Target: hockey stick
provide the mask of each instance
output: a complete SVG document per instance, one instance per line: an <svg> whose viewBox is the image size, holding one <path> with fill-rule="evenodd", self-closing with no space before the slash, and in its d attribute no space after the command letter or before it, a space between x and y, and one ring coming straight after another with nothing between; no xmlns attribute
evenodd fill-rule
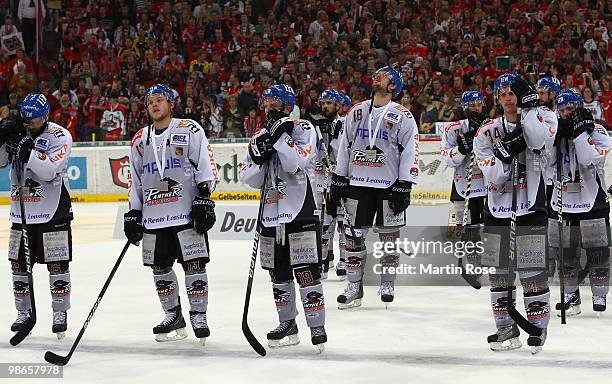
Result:
<svg viewBox="0 0 612 384"><path fill-rule="evenodd" d="M462 221L462 235L466 235L465 234L467 227L467 216L469 212L470 191L473 173L474 159L474 153L472 152L469 158L469 165L467 173L467 183L466 185L464 209ZM475 276L467 274L464 267L463 262L463 257L458 259L458 265L461 269L461 275L464 280L471 286L477 290L481 288L481 284Z"/></svg>
<svg viewBox="0 0 612 384"><path fill-rule="evenodd" d="M514 284L514 272L512 268L515 261L515 255L517 243L516 241L517 201L518 197L519 165L518 160L515 156L512 160L512 201L510 227L510 245L508 265L508 274L507 309L510 316L516 323L522 329L532 336L541 336L542 330L531 323L518 312L514 304L512 296ZM516 129L521 129L520 123L521 115L519 110Z"/></svg>
<svg viewBox="0 0 612 384"><path fill-rule="evenodd" d="M34 283L32 269L27 226L25 212L25 208L23 188L25 187L26 181L22 180L23 176L22 171L22 166L26 166L19 159L15 159L17 180L19 184L19 200L21 219L21 229L24 248L24 253L30 293L31 312L30 316L25 322L21 330L14 335L9 341L12 346L15 346L22 342L30 333L36 324L36 310L34 292ZM18 144L15 156L19 156L20 151L23 144L27 139L25 136Z"/></svg>
<svg viewBox="0 0 612 384"><path fill-rule="evenodd" d="M242 321L242 330L245 337L250 345L259 355L264 356L266 355L266 350L256 338L248 325L248 313L250 302L253 281L254 277L255 267L259 245L260 236L256 227L254 238L254 243L250 262L249 273L245 298ZM268 166L266 166L263 183L260 192L260 197L257 222L257 226L261 225L262 218L266 193L266 186L268 178Z"/></svg>
<svg viewBox="0 0 612 384"><path fill-rule="evenodd" d="M77 347L94 314L98 307L117 270L131 243L130 243L129 239L124 246L122 251L111 271L94 304L77 337L73 343L69 352L66 356L61 356L49 351L45 352L44 358L47 362L56 365L63 366L67 364Z"/></svg>
<svg viewBox="0 0 612 384"><path fill-rule="evenodd" d="M563 229L563 216L562 197L563 175L562 177L563 168L562 164L563 158L561 150L561 141L557 147L557 212L558 222L559 250L559 256L560 268L559 275L561 304L561 324L566 324L565 286L564 275L565 270L564 265Z"/></svg>

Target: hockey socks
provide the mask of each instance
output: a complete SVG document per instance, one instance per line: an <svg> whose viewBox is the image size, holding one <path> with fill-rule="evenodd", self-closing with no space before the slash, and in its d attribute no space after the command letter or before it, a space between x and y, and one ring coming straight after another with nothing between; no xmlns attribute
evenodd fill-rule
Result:
<svg viewBox="0 0 612 384"><path fill-rule="evenodd" d="M19 273L13 272L12 276L13 278L13 286L15 306L18 312L17 318L11 327L11 331L16 332L20 331L24 323L29 319L31 312L30 289L28 277L25 273Z"/></svg>
<svg viewBox="0 0 612 384"><path fill-rule="evenodd" d="M165 317L162 322L153 328L153 332L157 341L161 342L179 340L188 337L185 330L186 324L182 315L178 290L178 280L176 274L170 267L158 273L154 273L154 280L160 302L165 313Z"/></svg>
<svg viewBox="0 0 612 384"><path fill-rule="evenodd" d="M277 328L267 334L268 343L271 348L277 348L299 344L298 329L294 319L297 315L295 285L293 280L286 282L272 284L275 303L279 320L279 324Z"/></svg>
<svg viewBox="0 0 612 384"><path fill-rule="evenodd" d="M67 312L70 308L71 286L71 282L70 273L68 271L60 273L51 273L49 277L51 295L52 299L53 319L52 332L57 334L58 339L62 339L65 335L65 332L67 328Z"/></svg>

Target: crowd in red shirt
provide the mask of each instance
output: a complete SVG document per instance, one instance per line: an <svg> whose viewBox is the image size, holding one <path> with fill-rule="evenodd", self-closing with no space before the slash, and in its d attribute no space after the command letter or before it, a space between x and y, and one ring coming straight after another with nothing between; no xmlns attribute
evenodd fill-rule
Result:
<svg viewBox="0 0 612 384"><path fill-rule="evenodd" d="M258 94L275 81L291 85L297 93L296 108L304 118L322 90L332 86L348 94L354 102L367 98L371 91L371 76L377 67L393 63L401 70L405 84L397 100L410 107L426 133L435 121L448 121L456 117L454 111L462 92L471 88L483 92L493 112L493 82L499 74L509 71L523 72L535 81L543 74L559 77L563 87L573 87L583 92L590 109L602 111L596 118L603 123L612 122L611 70L612 5L609 1L461 0L410 1L406 0L316 0L282 1L265 0L119 1L113 0L53 2L55 8L46 13L44 38L39 61L19 50L12 55L0 48L0 102L3 116L17 111L19 102L28 92L39 91L47 95L52 106L51 119L69 128L76 140L105 140L128 139L148 121L143 104L144 89L156 83L166 83L178 92L180 101L175 114L198 120L211 137L248 137L260 122Z"/></svg>

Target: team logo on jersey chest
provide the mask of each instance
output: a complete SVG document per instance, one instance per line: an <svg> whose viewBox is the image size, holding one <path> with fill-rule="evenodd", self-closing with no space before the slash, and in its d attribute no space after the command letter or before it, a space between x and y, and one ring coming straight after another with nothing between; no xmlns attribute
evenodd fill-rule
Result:
<svg viewBox="0 0 612 384"><path fill-rule="evenodd" d="M172 134L170 140L170 144L173 145L183 146L187 146L189 142L189 136L186 134Z"/></svg>
<svg viewBox="0 0 612 384"><path fill-rule="evenodd" d="M38 202L44 198L43 191L41 184L34 180L28 178L23 189L23 201L25 202L34 203ZM15 185L12 185L11 192L11 201L19 201L19 186Z"/></svg>
<svg viewBox="0 0 612 384"><path fill-rule="evenodd" d="M370 156L367 150L362 150L355 149L353 152L353 164L358 166L377 167L383 167L386 159L386 154L378 150L374 156Z"/></svg>
<svg viewBox="0 0 612 384"><path fill-rule="evenodd" d="M182 196L182 184L167 177L162 180L168 183L168 188L165 190L161 190L155 187L144 190L144 199L146 205L150 206L168 203L175 202Z"/></svg>
<svg viewBox="0 0 612 384"><path fill-rule="evenodd" d="M35 149L43 152L47 150L48 150L49 142L49 140L45 138L41 137L38 137L35 143Z"/></svg>

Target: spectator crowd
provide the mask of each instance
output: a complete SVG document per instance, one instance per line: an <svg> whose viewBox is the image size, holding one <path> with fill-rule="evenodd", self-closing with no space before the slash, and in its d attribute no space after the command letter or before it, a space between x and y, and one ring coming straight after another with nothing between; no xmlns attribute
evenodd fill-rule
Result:
<svg viewBox="0 0 612 384"><path fill-rule="evenodd" d="M456 119L459 97L465 90L479 90L484 96L493 115L493 82L499 74L514 70L528 75L534 82L545 74L559 77L563 88L572 87L580 91L596 119L609 127L612 122L612 62L610 46L612 39L612 1L459 0L455 1L358 0L199 0L193 1L117 0L24 0L14 1L0 0L0 38L22 33L23 47L11 50L3 43L0 53L0 117L18 113L20 102L30 91L44 93L51 104L50 119L69 129L76 140L129 140L148 120L143 104L145 88L157 83L167 84L178 93L177 115L197 120L211 137L248 137L260 123L259 94L274 82L290 85L297 94L295 113L307 118L321 91L331 87L344 91L355 103L370 96L373 71L382 65L393 64L403 73L404 90L397 100L412 110L422 133L434 132L435 122ZM36 1L43 19L37 55L35 25Z"/></svg>

